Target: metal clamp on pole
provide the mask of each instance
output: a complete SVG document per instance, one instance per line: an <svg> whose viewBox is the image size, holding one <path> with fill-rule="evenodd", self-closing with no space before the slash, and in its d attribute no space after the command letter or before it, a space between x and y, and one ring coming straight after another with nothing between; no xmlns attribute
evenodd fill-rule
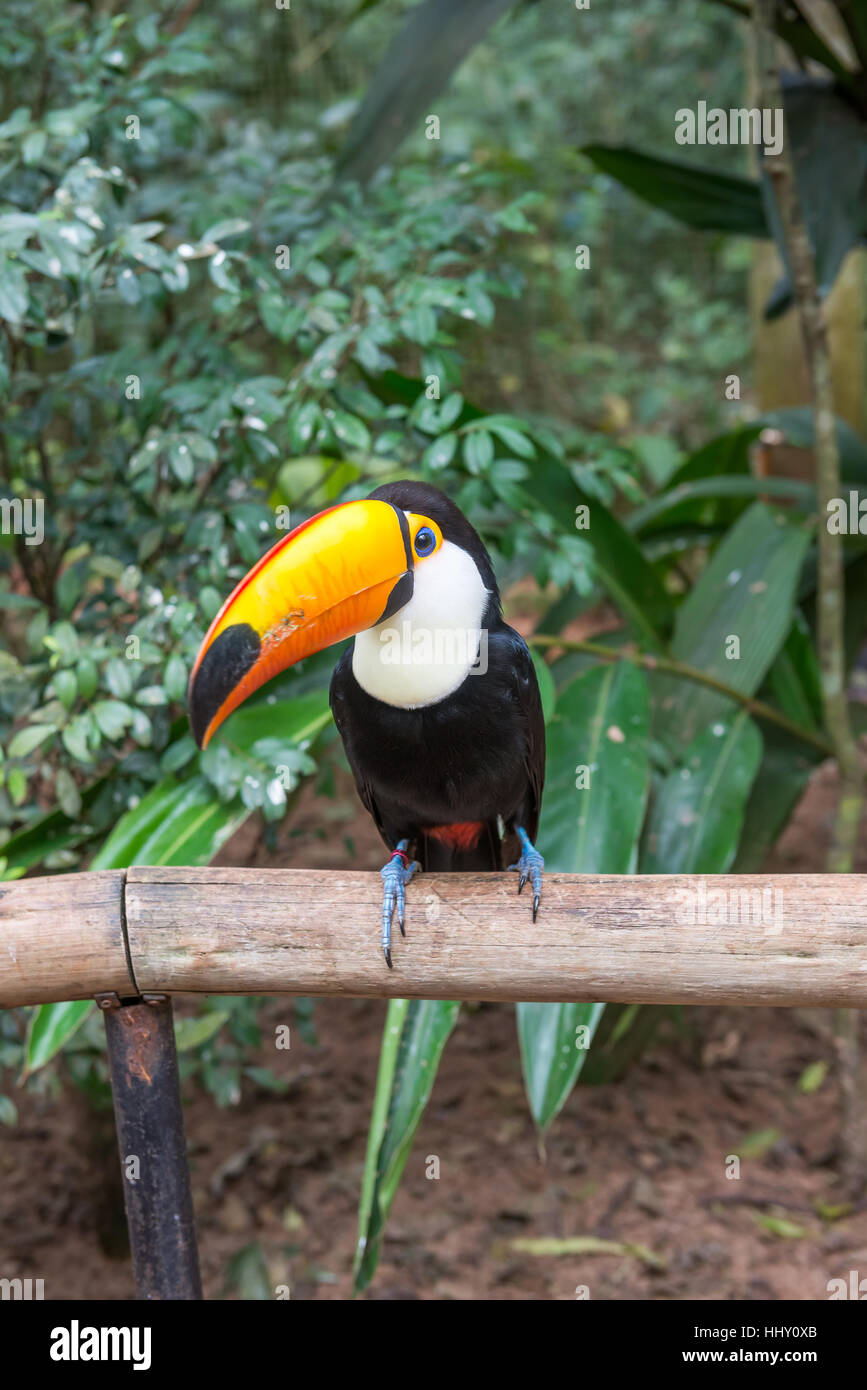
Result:
<svg viewBox="0 0 867 1390"><path fill-rule="evenodd" d="M111 993L94 996L104 1014L128 1228L138 1298L142 1300L201 1300L202 1294L180 1093L171 1001L166 995L146 994L127 1001Z"/></svg>

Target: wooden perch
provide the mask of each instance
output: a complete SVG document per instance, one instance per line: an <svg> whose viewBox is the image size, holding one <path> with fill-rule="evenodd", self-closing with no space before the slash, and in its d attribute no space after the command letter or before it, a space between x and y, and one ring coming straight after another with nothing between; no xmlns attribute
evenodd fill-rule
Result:
<svg viewBox="0 0 867 1390"><path fill-rule="evenodd" d="M364 995L483 1000L605 1001L750 1005L867 1006L867 875L639 876L546 875L539 921L534 928L527 890L518 898L515 874L421 875L407 892L407 939L402 940L395 923L394 970L387 971L378 945L382 884L378 873L263 869L142 868L0 882L0 1007L74 999L115 991L121 999L141 993Z"/></svg>

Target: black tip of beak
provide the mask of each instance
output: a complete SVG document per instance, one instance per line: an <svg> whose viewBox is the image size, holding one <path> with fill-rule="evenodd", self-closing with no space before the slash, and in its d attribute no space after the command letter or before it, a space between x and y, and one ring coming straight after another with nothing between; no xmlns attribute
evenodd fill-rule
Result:
<svg viewBox="0 0 867 1390"><path fill-rule="evenodd" d="M236 624L222 631L207 650L191 683L188 694L188 712L192 733L200 749L210 723L227 698L259 658L261 647L260 637L249 624Z"/></svg>

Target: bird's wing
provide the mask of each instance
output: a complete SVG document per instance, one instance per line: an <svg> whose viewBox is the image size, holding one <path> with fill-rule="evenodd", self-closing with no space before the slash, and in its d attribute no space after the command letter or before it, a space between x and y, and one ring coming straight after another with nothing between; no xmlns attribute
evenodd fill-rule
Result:
<svg viewBox="0 0 867 1390"><path fill-rule="evenodd" d="M511 650L512 694L521 709L525 731L526 742L525 763L528 780L528 795L524 810L525 828L531 840L535 841L538 824L545 774L546 742L544 717L536 672L529 649L518 633L509 627L508 634Z"/></svg>
<svg viewBox="0 0 867 1390"><path fill-rule="evenodd" d="M352 649L350 646L335 667L329 690L329 700L331 709L355 783L360 800L373 819L383 840L391 847L391 843L384 830L383 820L376 802L372 786L365 779L354 754L346 703L346 683L351 674Z"/></svg>

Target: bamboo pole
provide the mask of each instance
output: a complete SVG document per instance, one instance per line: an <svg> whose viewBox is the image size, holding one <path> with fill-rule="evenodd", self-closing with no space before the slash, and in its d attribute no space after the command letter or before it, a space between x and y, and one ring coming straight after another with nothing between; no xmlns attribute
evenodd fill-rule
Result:
<svg viewBox="0 0 867 1390"><path fill-rule="evenodd" d="M31 878L0 882L0 1007L89 998L99 992L116 992L120 998L138 993L129 968L122 925L124 872L117 870Z"/></svg>
<svg viewBox="0 0 867 1390"><path fill-rule="evenodd" d="M393 972L387 970L378 951L381 880L375 872L142 867L114 873L89 873L0 884L0 1007L87 997L100 993L291 994L501 1000L585 1001L798 1006L867 1006L867 875L609 876L547 874L538 924L533 928L529 899L517 896L515 874L419 875L407 891L407 940L396 935Z"/></svg>

